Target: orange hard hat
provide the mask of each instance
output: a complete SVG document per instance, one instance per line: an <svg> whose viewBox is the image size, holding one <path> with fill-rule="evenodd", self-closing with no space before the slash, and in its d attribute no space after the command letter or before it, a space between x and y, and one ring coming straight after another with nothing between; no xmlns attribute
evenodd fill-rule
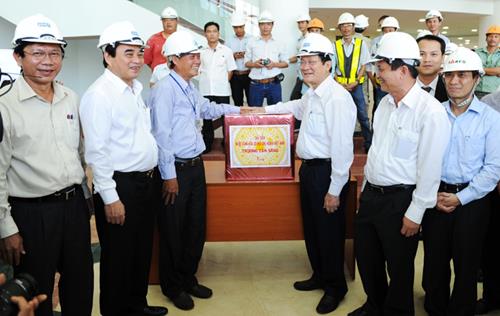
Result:
<svg viewBox="0 0 500 316"><path fill-rule="evenodd" d="M314 18L309 22L308 27L309 28L321 28L319 29L324 30L324 26L323 22L319 19L318 18Z"/></svg>
<svg viewBox="0 0 500 316"><path fill-rule="evenodd" d="M491 34L500 34L500 25L493 25L489 27L486 33L486 35Z"/></svg>

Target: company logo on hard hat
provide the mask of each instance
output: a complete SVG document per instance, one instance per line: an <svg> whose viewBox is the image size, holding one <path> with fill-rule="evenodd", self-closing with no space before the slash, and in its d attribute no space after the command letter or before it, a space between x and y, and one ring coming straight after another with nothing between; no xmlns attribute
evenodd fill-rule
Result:
<svg viewBox="0 0 500 316"><path fill-rule="evenodd" d="M131 31L131 34L135 37L139 37L139 35L137 31Z"/></svg>
<svg viewBox="0 0 500 316"><path fill-rule="evenodd" d="M304 42L302 46L304 47L302 48L306 48L312 45L310 44L312 43L307 42Z"/></svg>
<svg viewBox="0 0 500 316"><path fill-rule="evenodd" d="M467 62L465 60L461 59L450 59L448 62L448 64L466 64Z"/></svg>
<svg viewBox="0 0 500 316"><path fill-rule="evenodd" d="M51 26L49 22L42 21L44 22L37 22L37 26L40 27L45 27L50 28Z"/></svg>

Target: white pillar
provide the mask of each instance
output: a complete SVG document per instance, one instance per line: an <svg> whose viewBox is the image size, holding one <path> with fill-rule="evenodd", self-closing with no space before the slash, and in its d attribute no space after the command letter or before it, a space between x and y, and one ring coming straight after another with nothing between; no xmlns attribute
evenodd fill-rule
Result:
<svg viewBox="0 0 500 316"><path fill-rule="evenodd" d="M271 12L275 19L275 21L272 33L273 37L285 44L289 56L296 55L296 49L297 41L301 34L298 29L296 19L300 14L309 13L309 0L271 0L260 0L260 12L267 10ZM288 68L284 69L285 79L282 83L282 95L283 101L288 101L291 93L296 81L297 73L297 64L290 64Z"/></svg>
<svg viewBox="0 0 500 316"><path fill-rule="evenodd" d="M486 45L486 36L485 34L488 28L492 25L500 25L500 0L492 0L494 8L493 10L493 14L480 18L480 21L478 31L478 47L485 47Z"/></svg>

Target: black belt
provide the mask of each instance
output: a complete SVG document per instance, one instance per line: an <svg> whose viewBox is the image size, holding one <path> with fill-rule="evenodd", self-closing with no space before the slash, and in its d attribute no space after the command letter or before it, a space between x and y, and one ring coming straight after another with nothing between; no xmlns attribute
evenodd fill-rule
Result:
<svg viewBox="0 0 500 316"><path fill-rule="evenodd" d="M153 178L154 176L155 168L145 171L134 171L128 172L114 171L115 175L120 176L125 176L137 178Z"/></svg>
<svg viewBox="0 0 500 316"><path fill-rule="evenodd" d="M469 184L469 183L449 184L445 182L441 181L438 192L455 193L457 193L466 188Z"/></svg>
<svg viewBox="0 0 500 316"><path fill-rule="evenodd" d="M369 190L377 192L381 194L386 194L401 191L413 189L417 186L413 185L400 184L396 185L384 186L375 185L368 182L366 182L366 188Z"/></svg>
<svg viewBox="0 0 500 316"><path fill-rule="evenodd" d="M176 157L175 160L175 165L181 167L192 167L197 166L203 163L203 161L201 155L200 155L193 158L180 158Z"/></svg>
<svg viewBox="0 0 500 316"><path fill-rule="evenodd" d="M331 159L329 158L316 158L314 159L302 159L302 164L309 166L318 165L327 165L331 164Z"/></svg>
<svg viewBox="0 0 500 316"><path fill-rule="evenodd" d="M25 202L36 203L49 202L62 201L66 201L71 199L76 196L77 190L82 187L79 185L75 184L65 188L49 195L38 197L33 198L13 197L14 196L9 197L9 201Z"/></svg>
<svg viewBox="0 0 500 316"><path fill-rule="evenodd" d="M279 82L278 76L276 76L274 77L262 79L252 79L250 80L256 83L265 84L267 84L277 82Z"/></svg>

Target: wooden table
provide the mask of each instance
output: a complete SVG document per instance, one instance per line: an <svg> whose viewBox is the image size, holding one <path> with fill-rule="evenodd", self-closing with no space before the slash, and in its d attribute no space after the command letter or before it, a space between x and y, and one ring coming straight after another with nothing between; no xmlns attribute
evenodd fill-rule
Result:
<svg viewBox="0 0 500 316"><path fill-rule="evenodd" d="M205 166L207 186L207 241L251 241L274 240L299 240L303 239L302 223L300 209L300 199L298 174L294 180L265 182L249 181L225 181L225 161L204 161ZM355 178L351 178L349 195L347 200L346 217L346 229L345 262L351 278L354 279L355 271L355 264L353 246L353 225L354 217L357 207L357 182ZM158 237L156 233L155 238L152 265L150 275L150 283L159 284L158 267ZM296 175L300 166L300 160L296 160Z"/></svg>

